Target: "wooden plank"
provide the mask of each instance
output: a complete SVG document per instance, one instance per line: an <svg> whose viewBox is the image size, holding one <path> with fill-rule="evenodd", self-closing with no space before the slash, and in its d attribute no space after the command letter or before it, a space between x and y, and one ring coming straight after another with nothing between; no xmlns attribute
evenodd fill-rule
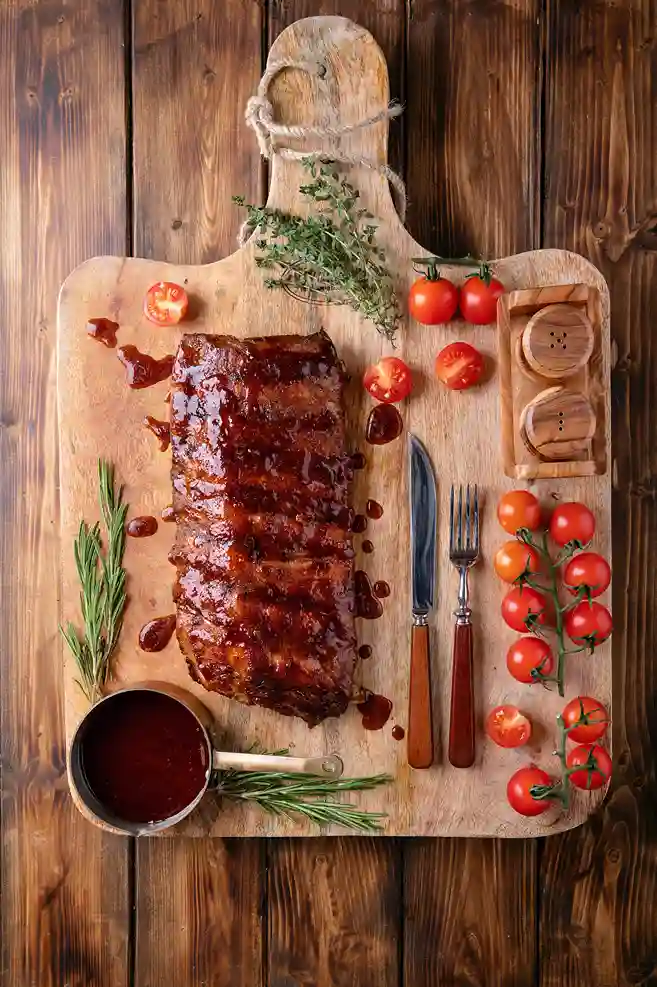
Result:
<svg viewBox="0 0 657 987"><path fill-rule="evenodd" d="M544 223L545 242L575 250L591 258L607 277L611 291L613 335L618 354L612 378L612 448L614 456L613 529L614 702L612 711L616 782L603 810L580 829L548 841L541 857L540 883L544 891L540 925L541 984L545 987L646 982L653 977L657 947L657 922L653 905L657 886L657 820L655 816L655 737L657 730L653 695L657 663L657 585L652 554L657 537L657 505L655 499L654 393L657 386L657 357L654 345L654 313L657 306L657 199L657 107L654 64L655 4L649 0L636 0L623 4L590 0L574 6L548 0Z"/></svg>
<svg viewBox="0 0 657 987"><path fill-rule="evenodd" d="M458 0L411 0L407 30L408 66L406 128L407 179L411 193L408 225L418 240L442 255L457 256L472 253L490 257L538 245L539 136L536 127L540 102L538 83L540 59L535 28L539 5L535 0L495 4L473 4ZM442 983L532 984L535 970L535 902L536 842L416 840L404 843L404 899L405 903L404 982L419 987Z"/></svg>
<svg viewBox="0 0 657 987"><path fill-rule="evenodd" d="M199 0L170 0L166 3L144 0L135 6L133 90L134 104L134 250L137 255L188 263L210 262L232 251L240 219L230 200L233 194L243 194L257 202L261 196L259 158L256 143L243 122L244 105L256 86L260 72L263 9L254 0ZM188 840L180 838L136 842L136 960L135 987L158 987L170 983L180 987L255 987L262 983L260 911L264 845L261 841Z"/></svg>
<svg viewBox="0 0 657 987"><path fill-rule="evenodd" d="M0 217L3 233L0 243L0 331L2 338L0 457L0 541L2 580L0 695L2 766L2 982L5 987L60 987L64 984L126 985L129 977L127 842L92 827L75 811L66 786L58 596L60 555L55 384L55 315L59 285L72 268L92 254L125 251L125 145L122 4L80 0L74 4L35 5L27 1L2 5L0 12L0 139L3 147L0 174Z"/></svg>
<svg viewBox="0 0 657 987"><path fill-rule="evenodd" d="M397 841L360 838L356 840L269 841L270 859L268 887L268 932L269 984L273 987L296 984L312 984L318 987L397 987L400 983L400 948L399 927L401 904L401 876Z"/></svg>

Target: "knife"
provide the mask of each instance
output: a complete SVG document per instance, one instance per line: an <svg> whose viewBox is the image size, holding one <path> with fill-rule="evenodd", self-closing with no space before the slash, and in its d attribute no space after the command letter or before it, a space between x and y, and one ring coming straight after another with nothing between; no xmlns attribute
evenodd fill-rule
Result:
<svg viewBox="0 0 657 987"><path fill-rule="evenodd" d="M415 435L409 433L409 482L410 504L412 605L411 660L410 671L407 758L410 766L417 769L428 768L433 762L433 742L429 634L428 618L434 604L436 556L437 503L435 478L429 455Z"/></svg>

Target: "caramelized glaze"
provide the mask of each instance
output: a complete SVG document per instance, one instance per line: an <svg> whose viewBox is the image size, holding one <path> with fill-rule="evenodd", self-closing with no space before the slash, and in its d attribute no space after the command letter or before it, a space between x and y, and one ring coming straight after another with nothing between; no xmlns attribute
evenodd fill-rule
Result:
<svg viewBox="0 0 657 987"><path fill-rule="evenodd" d="M171 638L176 628L176 614L156 618L146 623L142 628L139 635L139 646L143 651L150 652L158 652L164 650Z"/></svg>
<svg viewBox="0 0 657 987"><path fill-rule="evenodd" d="M149 415L143 419L143 425L152 432L159 441L160 447L160 451L164 452L168 449L170 442L170 425L168 421L159 420Z"/></svg>
<svg viewBox="0 0 657 987"><path fill-rule="evenodd" d="M157 519L152 516L139 516L130 520L126 527L126 533L133 538L141 538L151 536L156 533L158 526Z"/></svg>
<svg viewBox="0 0 657 987"><path fill-rule="evenodd" d="M117 356L126 369L126 380L129 386L134 389L140 389L148 387L160 382L170 377L175 359L174 355L168 355L160 359L156 359L149 355L141 353L134 345L129 344L121 347L117 351Z"/></svg>

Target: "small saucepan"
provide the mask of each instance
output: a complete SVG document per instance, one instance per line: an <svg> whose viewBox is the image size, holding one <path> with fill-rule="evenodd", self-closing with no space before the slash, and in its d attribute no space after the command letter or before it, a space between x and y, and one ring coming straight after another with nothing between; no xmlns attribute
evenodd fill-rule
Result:
<svg viewBox="0 0 657 987"><path fill-rule="evenodd" d="M244 771L302 773L333 779L341 777L343 765L337 754L309 758L224 752L214 749L209 732L213 718L206 707L191 694L168 683L150 682L133 685L109 694L93 706L78 725L70 747L68 763L69 781L76 806L91 820L119 832L136 836L156 833L181 821L197 807L207 790L212 771L234 769Z"/></svg>

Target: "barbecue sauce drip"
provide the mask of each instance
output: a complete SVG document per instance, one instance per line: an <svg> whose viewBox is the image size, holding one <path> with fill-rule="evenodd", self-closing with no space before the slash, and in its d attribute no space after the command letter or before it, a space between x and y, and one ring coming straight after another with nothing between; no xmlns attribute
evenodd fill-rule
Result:
<svg viewBox="0 0 657 987"><path fill-rule="evenodd" d="M374 595L379 599L384 599L390 596L391 591L390 586L385 580L380 580L375 582L373 588Z"/></svg>
<svg viewBox="0 0 657 987"><path fill-rule="evenodd" d="M371 411L368 418L366 428L366 440L373 445L383 445L392 441L400 436L403 428L402 418L394 405L390 404L378 404Z"/></svg>
<svg viewBox="0 0 657 987"><path fill-rule="evenodd" d="M392 730L392 736L394 740L400 741L404 739L405 735L404 728L399 725L395 725Z"/></svg>
<svg viewBox="0 0 657 987"><path fill-rule="evenodd" d="M384 510L382 506L376 501L368 498L366 505L366 513L367 517L374 520L378 520L383 516Z"/></svg>
<svg viewBox="0 0 657 987"><path fill-rule="evenodd" d="M88 320L86 328L87 332L90 337L99 341L109 348L116 347L117 339L116 333L120 324L105 318L95 318Z"/></svg>
<svg viewBox="0 0 657 987"><path fill-rule="evenodd" d="M358 709L362 715L362 724L365 730L377 730L382 729L390 717L392 710L392 702L384 696L369 692L367 692L364 702L356 704Z"/></svg>
<svg viewBox="0 0 657 987"><path fill-rule="evenodd" d="M158 523L156 518L152 516L139 516L131 520L126 527L126 531L129 536L136 538L141 538L151 536L156 533L158 527Z"/></svg>
<svg viewBox="0 0 657 987"><path fill-rule="evenodd" d="M81 766L88 785L101 804L121 821L143 823L168 819L193 802L205 786L209 769L209 753L204 732L195 718L184 705L171 697L154 691L135 690L120 694L100 703L89 716L81 740Z"/></svg>
<svg viewBox="0 0 657 987"><path fill-rule="evenodd" d="M126 345L117 349L117 356L126 369L126 380L129 386L134 389L139 389L148 387L158 383L170 377L175 359L174 355L168 355L160 359L156 359L149 355L141 353L134 345Z"/></svg>
<svg viewBox="0 0 657 987"><path fill-rule="evenodd" d="M155 618L144 625L141 630L139 636L139 645L142 650L148 652L158 652L163 650L169 642L175 630L176 624L176 616L174 614L163 617Z"/></svg>
<svg viewBox="0 0 657 987"><path fill-rule="evenodd" d="M366 619L376 619L381 617L383 613L383 607L379 601L373 593L371 583L367 574L361 570L355 571L355 590L356 616Z"/></svg>
<svg viewBox="0 0 657 987"><path fill-rule="evenodd" d="M364 469L366 465L366 461L365 457L363 453L359 451L356 452L351 455L351 463L352 469L356 471Z"/></svg>
<svg viewBox="0 0 657 987"><path fill-rule="evenodd" d="M152 432L159 441L160 445L160 451L164 452L168 449L170 442L170 425L168 421L159 420L149 415L143 419L143 425Z"/></svg>
<svg viewBox="0 0 657 987"><path fill-rule="evenodd" d="M358 650L358 655L360 659L365 660L370 658L372 654L372 647L368 645L361 645Z"/></svg>
<svg viewBox="0 0 657 987"><path fill-rule="evenodd" d="M175 513L174 509L172 505L169 505L163 509L161 513L161 518L163 522L175 522Z"/></svg>
<svg viewBox="0 0 657 987"><path fill-rule="evenodd" d="M360 514L356 514L353 520L352 527L353 532L358 534L362 533L366 530L367 526L367 519L364 515Z"/></svg>
<svg viewBox="0 0 657 987"><path fill-rule="evenodd" d="M374 545L369 539L365 539L362 544L362 551L367 554L371 554L374 550Z"/></svg>

